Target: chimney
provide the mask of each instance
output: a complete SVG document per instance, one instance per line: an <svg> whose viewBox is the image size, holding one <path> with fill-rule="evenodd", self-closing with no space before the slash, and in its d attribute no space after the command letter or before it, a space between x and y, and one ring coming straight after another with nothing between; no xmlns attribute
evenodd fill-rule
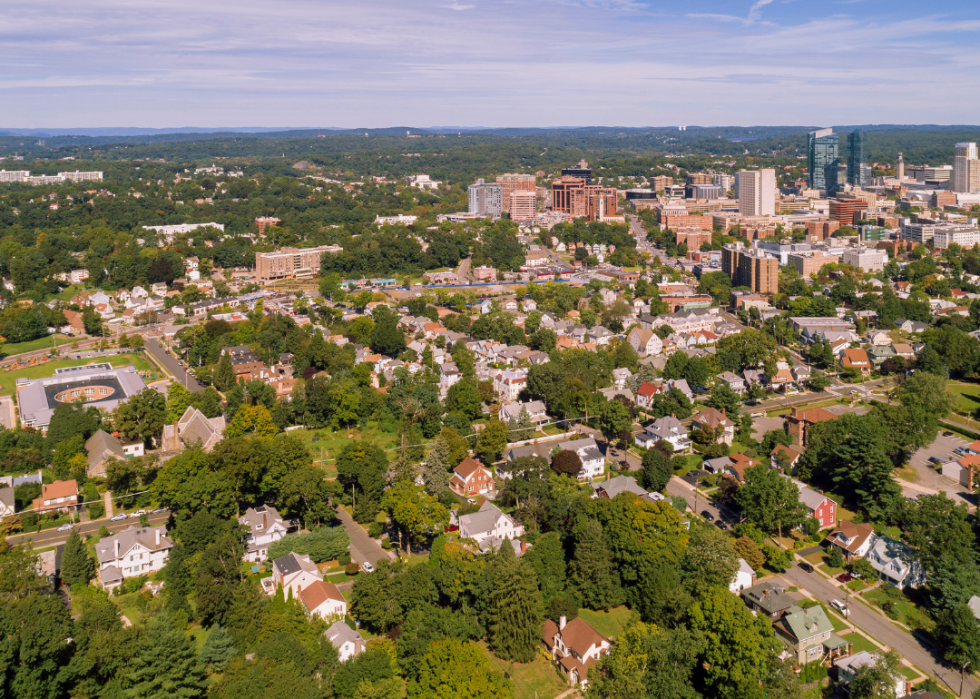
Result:
<svg viewBox="0 0 980 699"><path fill-rule="evenodd" d="M120 545L119 540L117 534L114 541L114 557L118 560L120 553Z"/></svg>
<svg viewBox="0 0 980 699"><path fill-rule="evenodd" d="M799 411L798 407L794 407L793 406L791 416L797 419L799 415Z"/></svg>
<svg viewBox="0 0 980 699"><path fill-rule="evenodd" d="M265 513L263 513L263 529L265 529L267 524L267 514Z"/></svg>
<svg viewBox="0 0 980 699"><path fill-rule="evenodd" d="M524 540L520 541L521 551L522 554L526 552L527 548L527 544Z"/></svg>
<svg viewBox="0 0 980 699"><path fill-rule="evenodd" d="M559 629L562 630L566 626L567 620L565 615L561 615L559 619Z"/></svg>
<svg viewBox="0 0 980 699"><path fill-rule="evenodd" d="M159 527L155 529L155 544L158 548L159 547L161 543L161 534L160 529Z"/></svg>

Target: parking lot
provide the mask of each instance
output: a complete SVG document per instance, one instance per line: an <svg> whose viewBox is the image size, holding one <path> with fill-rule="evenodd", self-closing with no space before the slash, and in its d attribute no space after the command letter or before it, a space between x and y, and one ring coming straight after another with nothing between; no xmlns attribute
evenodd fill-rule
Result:
<svg viewBox="0 0 980 699"><path fill-rule="evenodd" d="M933 444L917 451L910 458L909 464L915 470L916 476L915 484L939 491L944 491L952 499L962 501L972 506L977 505L977 497L963 486L948 478L942 476L934 463L930 463L929 458L938 457L953 461L959 457L953 451L958 447L965 447L969 445L970 441L954 433L945 433L941 432Z"/></svg>

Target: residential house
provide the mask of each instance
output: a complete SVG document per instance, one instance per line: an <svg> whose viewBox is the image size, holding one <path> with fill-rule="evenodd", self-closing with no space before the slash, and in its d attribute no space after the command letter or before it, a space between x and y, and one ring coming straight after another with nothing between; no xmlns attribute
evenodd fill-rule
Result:
<svg viewBox="0 0 980 699"><path fill-rule="evenodd" d="M524 535L524 528L521 523L503 512L490 501L485 501L477 512L459 517L459 537L473 539L479 544L492 539L516 539Z"/></svg>
<svg viewBox="0 0 980 699"><path fill-rule="evenodd" d="M726 444L730 446L734 441L736 427L735 422L728 418L725 414L724 409L720 411L714 408L705 408L693 418L693 425L700 426L706 426L715 431L716 437L715 442Z"/></svg>
<svg viewBox="0 0 980 699"><path fill-rule="evenodd" d="M886 536L882 536L877 538L865 558L878 573L880 579L896 587L907 587L916 588L925 582L925 572L913 549L905 544Z"/></svg>
<svg viewBox="0 0 980 699"><path fill-rule="evenodd" d="M537 310L537 304L532 298L526 298L521 301L521 308L524 313L531 313Z"/></svg>
<svg viewBox="0 0 980 699"><path fill-rule="evenodd" d="M880 330L876 331L872 331L869 335L869 344L875 347L881 347L890 345L892 342L890 335L883 331Z"/></svg>
<svg viewBox="0 0 980 699"><path fill-rule="evenodd" d="M652 404L654 396L661 392L662 388L661 386L654 385L644 381L637 390L636 397L636 405L643 408L650 408Z"/></svg>
<svg viewBox="0 0 980 699"><path fill-rule="evenodd" d="M841 362L843 369L852 369L859 370L862 375L866 376L870 375L871 369L871 361L866 351L862 349L851 348L842 350Z"/></svg>
<svg viewBox="0 0 980 699"><path fill-rule="evenodd" d="M124 578L150 574L160 570L165 566L173 545L172 540L166 536L166 526L138 528L134 524L115 535L102 538L95 546L100 579L104 588L111 589L121 584Z"/></svg>
<svg viewBox="0 0 980 699"><path fill-rule="evenodd" d="M822 660L829 655L831 659L846 655L851 644L835 634L833 630L833 625L822 606L816 605L807 609L802 609L796 606L790 608L785 615L773 624L776 634L788 647L801 665L814 661Z"/></svg>
<svg viewBox="0 0 980 699"><path fill-rule="evenodd" d="M770 582L766 581L741 590L741 597L750 611L765 615L774 621L778 620L796 605L796 601L786 593L784 589Z"/></svg>
<svg viewBox="0 0 980 699"><path fill-rule="evenodd" d="M725 473L728 467L732 465L732 460L727 456L722 456L711 459L707 459L702 464L702 468L713 474Z"/></svg>
<svg viewBox="0 0 980 699"><path fill-rule="evenodd" d="M197 442L205 451L211 451L217 443L223 439L226 425L224 415L209 419L201 411L189 406L175 425L164 425L162 440L162 450L167 451L180 451L186 446L191 446Z"/></svg>
<svg viewBox="0 0 980 699"><path fill-rule="evenodd" d="M77 481L72 479L65 481L57 480L50 484L42 484L42 492L41 497L33 500L33 508L38 514L55 511L67 512L76 507L79 501Z"/></svg>
<svg viewBox="0 0 980 699"><path fill-rule="evenodd" d="M680 420L672 415L656 419L645 427L645 432L635 436L635 444L645 448L651 448L659 441L663 440L669 443L675 452L683 452L689 449L691 445L687 430Z"/></svg>
<svg viewBox="0 0 980 699"><path fill-rule="evenodd" d="M13 487L4 487L0 489L0 520L15 514L16 508L15 492Z"/></svg>
<svg viewBox="0 0 980 699"><path fill-rule="evenodd" d="M746 387L744 380L728 370L717 375L718 379L728 385L732 390L740 395L745 393Z"/></svg>
<svg viewBox="0 0 980 699"><path fill-rule="evenodd" d="M499 419L506 421L519 419L522 410L526 410L528 416L533 423L537 424L549 421L544 401L536 400L535 401L515 402L502 405L499 412Z"/></svg>
<svg viewBox="0 0 980 699"><path fill-rule="evenodd" d="M770 453L770 459L772 468L791 474L795 472L795 468L803 454L801 450L778 443Z"/></svg>
<svg viewBox="0 0 980 699"><path fill-rule="evenodd" d="M733 593L737 594L748 588L753 587L756 583L756 573L743 558L738 559L739 567L734 576L729 586L729 590Z"/></svg>
<svg viewBox="0 0 980 699"><path fill-rule="evenodd" d="M592 626L580 618L567 622L565 616L561 616L557 624L550 619L545 621L543 631L543 640L553 659L557 663L559 670L572 686L586 687L588 682L588 673L602 656L608 655L611 647L611 641L597 632Z"/></svg>
<svg viewBox="0 0 980 699"><path fill-rule="evenodd" d="M514 401L526 386L528 371L523 369L516 369L512 370L507 370L496 373L494 377L494 389L502 401Z"/></svg>
<svg viewBox="0 0 980 699"><path fill-rule="evenodd" d="M151 284L150 293L157 296L165 296L167 292L167 286L166 282L159 282Z"/></svg>
<svg viewBox="0 0 980 699"><path fill-rule="evenodd" d="M298 599L303 590L315 582L323 580L323 575L308 555L302 555L292 552L273 561L272 572L272 593L274 594L276 587L282 587L286 598Z"/></svg>
<svg viewBox="0 0 980 699"><path fill-rule="evenodd" d="M663 341L653 330L638 328L634 328L627 337L627 340L634 349L641 357L658 354L663 350Z"/></svg>
<svg viewBox="0 0 980 699"><path fill-rule="evenodd" d="M493 492L495 488L494 478L490 471L479 462L470 457L466 457L454 470L454 474L450 481L450 489L461 497L471 498Z"/></svg>
<svg viewBox="0 0 980 699"><path fill-rule="evenodd" d="M361 635L356 631L351 629L344 621L338 620L328 628L324 635L325 635L338 651L338 658L340 662L344 662L358 655L365 650L366 646L365 642Z"/></svg>
<svg viewBox="0 0 980 699"><path fill-rule="evenodd" d="M836 420L839 416L822 408L813 408L802 411L795 406L786 418L786 431L790 436L794 446L808 446L809 430L813 425L830 420Z"/></svg>
<svg viewBox="0 0 980 699"><path fill-rule="evenodd" d="M676 389L686 396L688 400L693 402L694 398L694 394L689 385L686 379L670 379L665 382L663 390L668 391Z"/></svg>
<svg viewBox="0 0 980 699"><path fill-rule="evenodd" d="M128 458L144 456L144 443L140 441L124 444L117 437L100 429L93 434L85 443L88 463L87 474L90 478L105 476L108 463L112 461L124 461Z"/></svg>
<svg viewBox="0 0 980 699"><path fill-rule="evenodd" d="M874 366L879 366L887 360L896 356L894 349L889 345L884 346L872 346L867 349L867 354Z"/></svg>
<svg viewBox="0 0 980 699"><path fill-rule="evenodd" d="M317 579L300 592L299 598L309 614L325 620L335 619L342 620L347 613L347 602L336 585Z"/></svg>
<svg viewBox="0 0 980 699"><path fill-rule="evenodd" d="M820 529L836 526L837 502L796 480L791 479L800 491L800 501L808 512L808 516L818 520Z"/></svg>
<svg viewBox="0 0 980 699"><path fill-rule="evenodd" d="M68 323L67 325L60 328L61 332L67 334L76 334L78 335L85 334L85 328L83 320L83 314L80 312L68 310L64 310L63 313Z"/></svg>
<svg viewBox="0 0 980 699"><path fill-rule="evenodd" d="M925 331L929 327L927 323L900 318L894 321L895 327L911 334L917 334Z"/></svg>
<svg viewBox="0 0 980 699"><path fill-rule="evenodd" d="M616 388L621 389L625 387L626 383L633 375L627 367L614 369L612 373L613 377L613 383Z"/></svg>
<svg viewBox="0 0 980 699"><path fill-rule="evenodd" d="M905 359L910 360L915 358L916 354L912 346L906 343L894 343L892 348L896 356Z"/></svg>
<svg viewBox="0 0 980 699"><path fill-rule="evenodd" d="M866 651L861 652L838 659L833 663L838 672L838 686L850 696L849 686L862 668L876 666L884 660L879 653L873 653ZM912 682L898 673L892 674L894 697L901 699L912 692Z"/></svg>
<svg viewBox="0 0 980 699"><path fill-rule="evenodd" d="M580 481L593 480L603 475L605 468L605 459L594 438L585 437L577 439L559 442L549 441L541 441L524 446L511 448L505 454L506 461L512 462L521 457L539 457L550 462L551 457L550 453L554 449L575 451L582 461L582 469L577 476ZM505 478L510 476L498 470L498 474Z"/></svg>
<svg viewBox="0 0 980 699"><path fill-rule="evenodd" d="M739 483L744 483L747 469L760 465L760 461L751 458L741 453L736 453L729 456L732 463L726 470L725 473Z"/></svg>
<svg viewBox="0 0 980 699"><path fill-rule="evenodd" d="M979 440L973 443L968 449L968 453L959 459L942 464L942 475L947 477L964 486L972 492L975 479L980 469L980 455L975 451Z"/></svg>
<svg viewBox="0 0 980 699"><path fill-rule="evenodd" d="M611 499L623 492L630 492L642 497L648 495L647 491L638 485L636 479L628 476L621 475L614 478L592 484L593 492L592 498L598 498L602 497Z"/></svg>
<svg viewBox="0 0 980 699"><path fill-rule="evenodd" d="M871 549L876 539L873 526L867 523L855 524L847 520L840 520L837 529L828 536L828 541L841 549L846 560L864 558Z"/></svg>
<svg viewBox="0 0 980 699"><path fill-rule="evenodd" d="M243 516L239 517L239 523L248 529L246 536L246 549L244 559L249 562L258 563L266 560L270 544L285 537L288 530L287 526L277 509L269 505L264 505L253 508L248 508Z"/></svg>

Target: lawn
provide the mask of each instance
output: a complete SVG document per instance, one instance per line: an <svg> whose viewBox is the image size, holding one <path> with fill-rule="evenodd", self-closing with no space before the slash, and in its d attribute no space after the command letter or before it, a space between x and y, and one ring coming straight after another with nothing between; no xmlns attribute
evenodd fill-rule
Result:
<svg viewBox="0 0 980 699"><path fill-rule="evenodd" d="M915 680L923 676L921 672L911 667L902 664L898 669L901 674L908 680Z"/></svg>
<svg viewBox="0 0 980 699"><path fill-rule="evenodd" d="M356 427L334 431L329 428L313 430L304 428L290 431L286 434L298 438L306 444L315 460L326 462L321 464L326 470L335 472L334 461L346 445L356 439L361 439L386 450L396 446L397 434L384 432L380 429L377 422L369 422L367 426L363 428ZM394 455L389 454L389 459Z"/></svg>
<svg viewBox="0 0 980 699"><path fill-rule="evenodd" d="M543 646L532 662L525 664L511 663L497 658L481 641L481 645L490 661L492 669L508 677L513 693L514 699L553 699L570 688L562 679L550 660L545 655Z"/></svg>
<svg viewBox="0 0 980 699"><path fill-rule="evenodd" d="M910 597L903 592L891 587L880 587L862 594L864 599L875 606L883 609L889 617L911 628L929 630L933 627L934 623L924 609L916 604ZM891 612L887 611L886 606L889 602L894 603Z"/></svg>
<svg viewBox="0 0 980 699"><path fill-rule="evenodd" d="M851 628L851 626L844 618L839 616L837 613L833 612L825 605L820 605L824 610L827 617L831 622L836 633L839 633L843 630Z"/></svg>
<svg viewBox="0 0 980 699"><path fill-rule="evenodd" d="M56 335L43 337L28 341L17 343L5 343L2 349L3 353L6 357L10 357L19 354L45 349L49 350L57 346L63 347L70 344L74 339L57 333Z"/></svg>
<svg viewBox="0 0 980 699"><path fill-rule="evenodd" d="M835 577L845 570L842 568L834 568L830 566L828 561L829 557L826 553L819 551L821 552L812 553L805 556L803 558L827 574Z"/></svg>
<svg viewBox="0 0 980 699"><path fill-rule="evenodd" d="M947 384L947 391L957 396L957 402L954 408L955 412L971 415L980 407L980 384L970 384L957 382L955 383L951 382Z"/></svg>
<svg viewBox="0 0 980 699"><path fill-rule="evenodd" d="M65 359L7 369L0 373L0 395L13 395L17 380L21 378L37 379L52 376L57 368L81 366L108 362L114 367L131 365L143 372L149 372L146 380L153 380L156 376L149 363L145 358L137 354L122 355L92 359L69 360Z"/></svg>
<svg viewBox="0 0 980 699"><path fill-rule="evenodd" d="M856 654L862 651L874 652L881 649L878 645L866 637L856 632L852 632L843 637L853 644L852 654Z"/></svg>
<svg viewBox="0 0 980 699"><path fill-rule="evenodd" d="M579 618L593 626L601 634L608 637L618 637L627 625L632 613L627 606L618 606L607 612L600 612L583 609L579 610Z"/></svg>

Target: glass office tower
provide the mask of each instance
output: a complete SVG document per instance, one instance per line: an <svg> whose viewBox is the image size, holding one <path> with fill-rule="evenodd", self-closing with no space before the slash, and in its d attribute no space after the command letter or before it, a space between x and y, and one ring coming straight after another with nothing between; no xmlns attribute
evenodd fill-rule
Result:
<svg viewBox="0 0 980 699"><path fill-rule="evenodd" d="M828 128L808 133L807 159L808 163L808 186L813 189L824 190L836 188L836 168L838 156L838 135L834 134L832 129ZM828 172L830 176L828 183Z"/></svg>

